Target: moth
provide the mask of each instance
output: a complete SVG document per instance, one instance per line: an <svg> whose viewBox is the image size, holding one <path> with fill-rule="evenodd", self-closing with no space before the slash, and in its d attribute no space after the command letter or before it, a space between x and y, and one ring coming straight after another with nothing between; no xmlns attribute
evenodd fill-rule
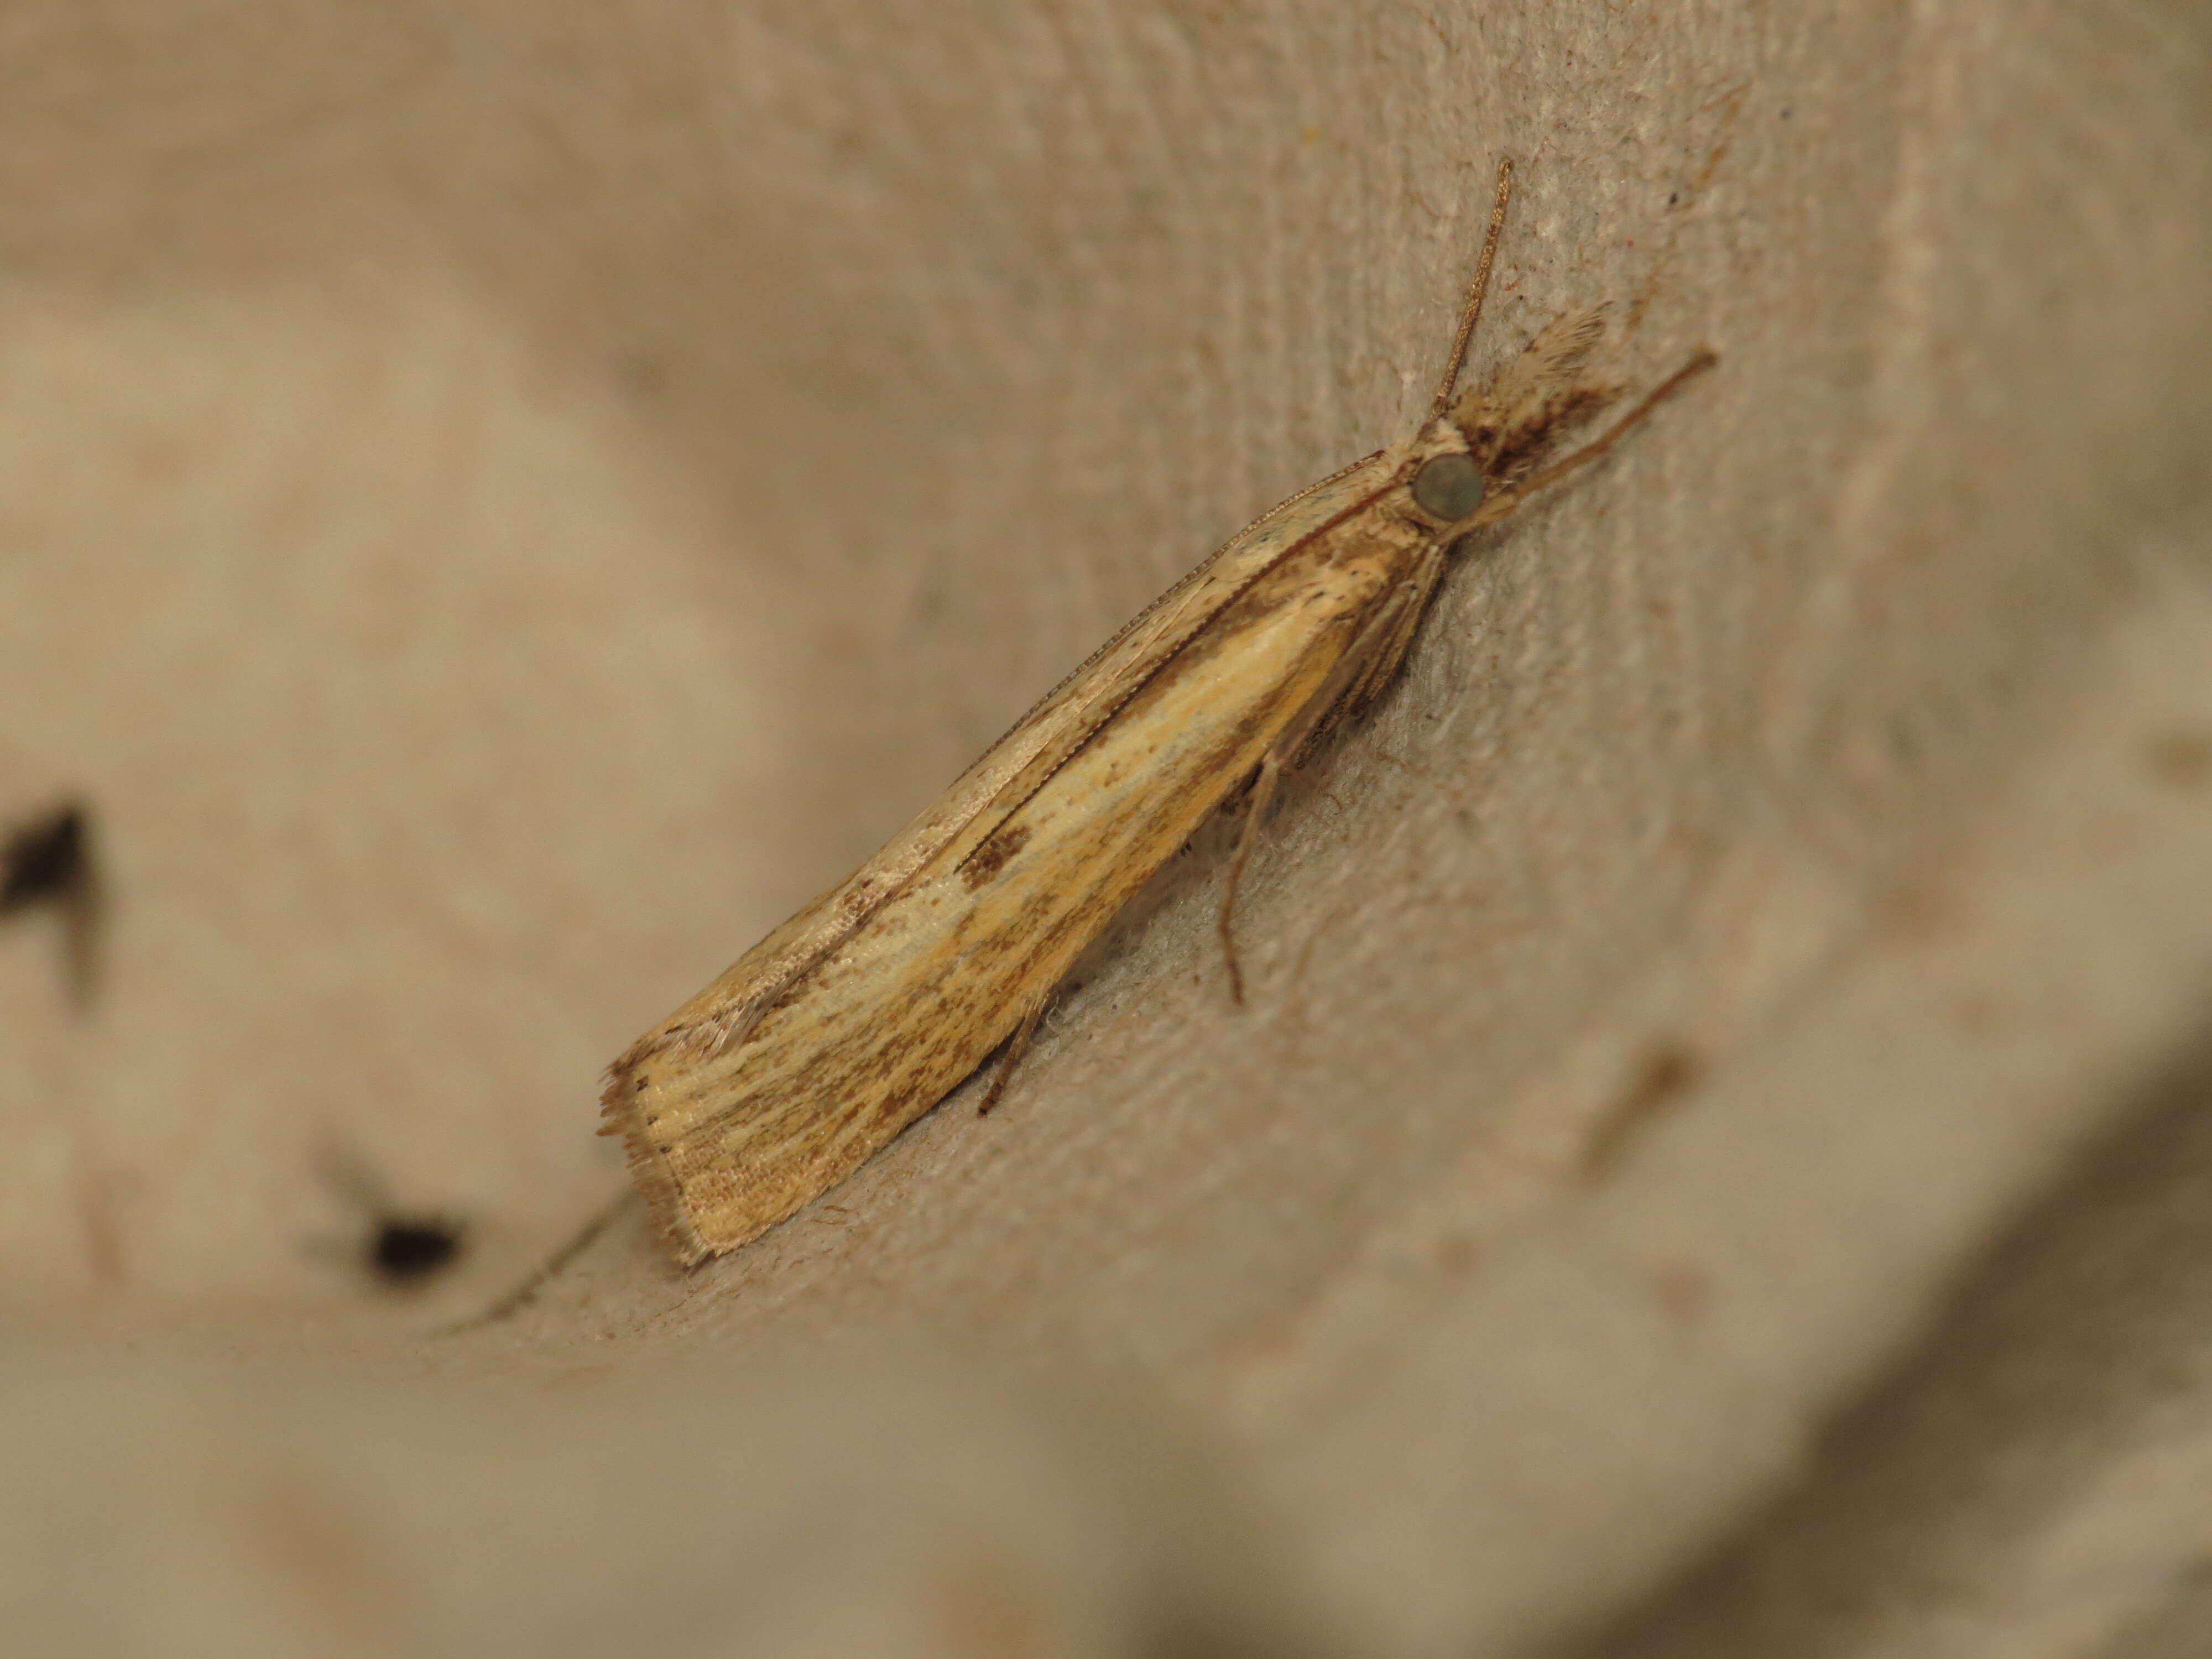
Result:
<svg viewBox="0 0 2212 1659"><path fill-rule="evenodd" d="M1413 435L1304 489L1243 531L1096 651L875 857L775 930L710 985L635 1042L609 1069L602 1132L624 1138L632 1175L674 1256L688 1266L746 1243L836 1184L1004 1047L1006 1053L981 1109L988 1111L1077 955L1211 814L1241 791L1246 815L1224 883L1218 923L1232 993L1243 997L1231 923L1238 882L1284 771L1328 729L1370 705L1395 678L1455 544L1599 457L1717 357L1702 349L1593 441L1547 461L1557 438L1612 400L1580 374L1603 328L1596 311L1557 319L1487 385L1454 397L1488 286L1512 185L1504 162L1474 280L1426 419Z"/></svg>

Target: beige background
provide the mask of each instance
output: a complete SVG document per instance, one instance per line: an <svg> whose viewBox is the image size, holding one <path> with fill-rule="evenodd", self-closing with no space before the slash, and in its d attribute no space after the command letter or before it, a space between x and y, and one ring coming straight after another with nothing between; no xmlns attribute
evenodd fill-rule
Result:
<svg viewBox="0 0 2212 1659"><path fill-rule="evenodd" d="M2212 1615L2212 1353L2203 1322L2212 970L2211 20L2195 5L1747 7L921 4L153 5L17 4L0 30L0 818L92 802L106 898L99 996L72 1006L56 915L0 925L1 1261L9 1325L0 1620L73 1653L2181 1654ZM1479 367L1567 307L1613 301L1616 373L1648 381L1708 341L1724 363L1612 462L1481 543L1447 582L1400 693L1291 790L1241 911L1252 1006L1232 1006L1210 933L1220 848L1203 836L1058 1010L1001 1110L983 1122L956 1099L819 1205L724 1263L679 1278L626 1212L518 1313L465 1331L621 1184L592 1114L604 1060L899 823L1100 636L1273 499L1403 431L1441 355L1503 152L1521 173ZM361 1255L379 1213L439 1214L465 1228L458 1264L412 1295L377 1285Z"/></svg>

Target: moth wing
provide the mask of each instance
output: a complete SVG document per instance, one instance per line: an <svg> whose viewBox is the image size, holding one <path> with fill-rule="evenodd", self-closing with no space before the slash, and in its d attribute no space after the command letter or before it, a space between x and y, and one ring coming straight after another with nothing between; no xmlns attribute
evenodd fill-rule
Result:
<svg viewBox="0 0 2212 1659"><path fill-rule="evenodd" d="M1382 607L1404 597L1407 550L1352 534L1330 556L1300 561L1252 580L1175 665L1114 699L1111 722L998 817L992 835L966 853L964 837L947 837L895 896L850 928L737 1040L710 1054L653 1052L626 1060L609 1091L610 1110L629 1139L633 1170L673 1252L688 1262L746 1242L842 1177L973 1072L1134 893L1305 714L1342 692L1347 656Z"/></svg>
<svg viewBox="0 0 2212 1659"><path fill-rule="evenodd" d="M605 1114L615 1118L623 1077L647 1055L677 1046L703 1058L739 1039L766 1007L930 863L950 850L958 857L992 833L1007 813L1087 740L1131 693L1283 556L1388 483L1395 464L1379 452L1297 493L1251 524L1124 626L1050 691L925 811L855 872L775 928L708 986L630 1046L611 1066Z"/></svg>

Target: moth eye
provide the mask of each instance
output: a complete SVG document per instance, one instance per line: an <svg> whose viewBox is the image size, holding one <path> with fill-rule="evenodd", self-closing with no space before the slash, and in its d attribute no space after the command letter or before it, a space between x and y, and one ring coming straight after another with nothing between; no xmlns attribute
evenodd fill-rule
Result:
<svg viewBox="0 0 2212 1659"><path fill-rule="evenodd" d="M1481 506L1486 484L1482 471L1466 453L1449 453L1431 457L1418 468L1410 484L1414 502L1430 515L1446 520L1457 520L1471 515Z"/></svg>

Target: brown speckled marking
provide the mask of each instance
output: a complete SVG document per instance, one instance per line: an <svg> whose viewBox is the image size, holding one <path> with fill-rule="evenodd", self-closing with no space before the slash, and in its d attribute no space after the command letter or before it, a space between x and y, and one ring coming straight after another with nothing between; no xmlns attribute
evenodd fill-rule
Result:
<svg viewBox="0 0 2212 1659"><path fill-rule="evenodd" d="M1011 858L1030 841L1030 832L1025 826L1017 823L1000 830L981 845L962 866L962 879L971 893L995 877Z"/></svg>

